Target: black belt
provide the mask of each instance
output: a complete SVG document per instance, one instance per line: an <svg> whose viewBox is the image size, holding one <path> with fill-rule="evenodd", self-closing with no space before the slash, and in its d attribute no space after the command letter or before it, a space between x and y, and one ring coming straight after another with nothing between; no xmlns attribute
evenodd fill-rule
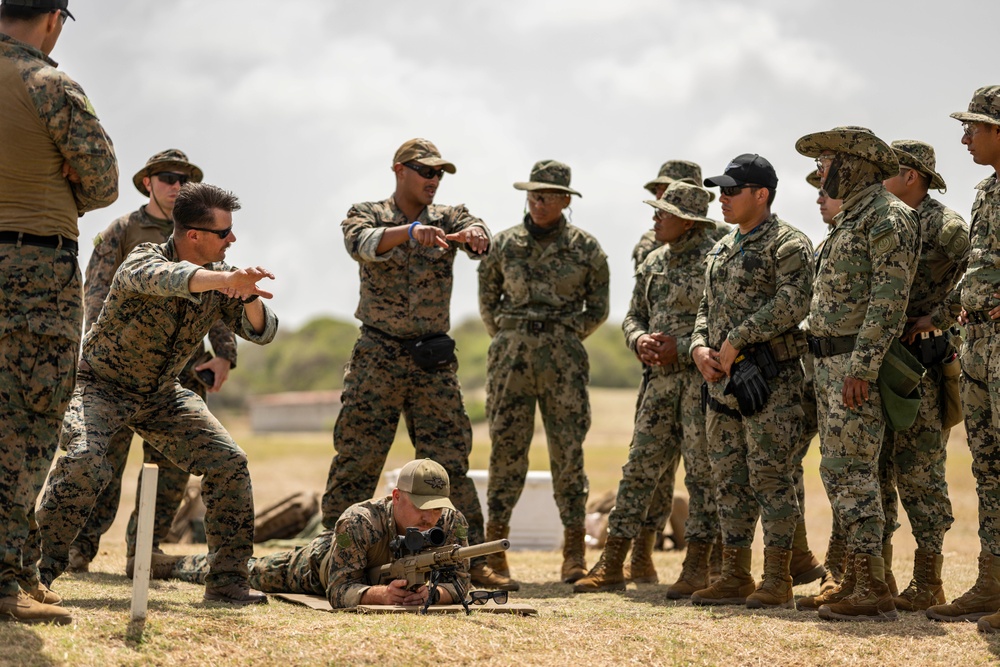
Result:
<svg viewBox="0 0 1000 667"><path fill-rule="evenodd" d="M0 232L0 244L13 244L37 246L65 250L74 254L78 254L78 242L58 235L48 236L40 236L26 233L11 231Z"/></svg>
<svg viewBox="0 0 1000 667"><path fill-rule="evenodd" d="M852 336L830 337L824 338L809 336L808 341L809 350L817 358L823 358L851 352L854 350L856 337Z"/></svg>
<svg viewBox="0 0 1000 667"><path fill-rule="evenodd" d="M562 322L547 320L505 320L504 324L499 328L505 330L522 330L528 333L536 334L554 332L559 327L565 326Z"/></svg>

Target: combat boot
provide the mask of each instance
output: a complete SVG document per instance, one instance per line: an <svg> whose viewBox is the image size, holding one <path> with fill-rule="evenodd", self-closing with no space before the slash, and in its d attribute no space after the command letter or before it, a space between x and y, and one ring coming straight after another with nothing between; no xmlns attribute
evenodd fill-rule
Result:
<svg viewBox="0 0 1000 667"><path fill-rule="evenodd" d="M574 592L579 593L609 591L622 591L626 589L625 579L623 573L623 563L631 541L627 538L608 535L603 553L599 560L586 576L577 580L573 588Z"/></svg>
<svg viewBox="0 0 1000 667"><path fill-rule="evenodd" d="M38 602L21 589L18 594L0 598L0 620L12 620L28 624L43 623L68 624L72 622L72 617L69 611L57 606Z"/></svg>
<svg viewBox="0 0 1000 667"><path fill-rule="evenodd" d="M89 565L91 561L76 545L70 545L68 552L68 564L66 570L69 573L84 573L89 571Z"/></svg>
<svg viewBox="0 0 1000 667"><path fill-rule="evenodd" d="M988 552L982 552L979 557L979 572L976 582L971 589L951 603L931 606L926 611L927 617L933 620L949 622L960 621L973 621L994 613L1000 608L1000 558Z"/></svg>
<svg viewBox="0 0 1000 667"><path fill-rule="evenodd" d="M164 553L159 548L155 548L151 555L150 564L150 579L157 580L167 579L171 578L174 567L183 557ZM134 575L134 557L128 557L126 565L126 574L131 580Z"/></svg>
<svg viewBox="0 0 1000 667"><path fill-rule="evenodd" d="M931 606L946 603L941 577L943 555L917 548L914 555L913 578L905 590L893 599L897 609L908 611L916 611L925 610Z"/></svg>
<svg viewBox="0 0 1000 667"><path fill-rule="evenodd" d="M469 570L471 583L483 588L510 591L518 591L520 586L518 582L500 574L493 570L487 563L485 559L472 563Z"/></svg>
<svg viewBox="0 0 1000 667"><path fill-rule="evenodd" d="M207 586L204 595L204 600L209 601L222 602L242 606L253 604L268 604L268 599L266 595L258 591L252 590L246 582L235 582L224 586Z"/></svg>
<svg viewBox="0 0 1000 667"><path fill-rule="evenodd" d="M582 524L575 527L564 528L563 562L561 568L561 578L564 583L573 583L586 576L587 572L585 561L585 530Z"/></svg>
<svg viewBox="0 0 1000 667"><path fill-rule="evenodd" d="M891 541L887 541L883 544L882 551L882 558L884 562L885 578L886 583L891 594L894 597L898 596L898 588L892 570L892 562L893 550Z"/></svg>
<svg viewBox="0 0 1000 667"><path fill-rule="evenodd" d="M691 597L692 603L696 605L744 605L748 596L752 594L756 588L755 582L750 572L752 553L750 548L727 546L723 546L721 574L719 579L706 588L694 592Z"/></svg>
<svg viewBox="0 0 1000 667"><path fill-rule="evenodd" d="M652 555L657 535L656 531L645 528L644 527L633 541L630 563L625 566L623 571L625 580L637 583L646 583L655 584L659 582L657 573L652 559Z"/></svg>
<svg viewBox="0 0 1000 667"><path fill-rule="evenodd" d="M49 605L57 605L61 604L62 600L61 596L52 591L44 584L39 582L35 587L29 588L22 587L29 596L37 602Z"/></svg>
<svg viewBox="0 0 1000 667"><path fill-rule="evenodd" d="M801 519L796 525L791 552L791 563L789 569L793 586L810 583L822 577L825 573L825 569L811 551L808 544L805 522Z"/></svg>
<svg viewBox="0 0 1000 667"><path fill-rule="evenodd" d="M713 549L713 544L701 542L688 542L681 572L678 580L667 589L667 599L689 599L693 593L709 586L708 574L710 554Z"/></svg>
<svg viewBox="0 0 1000 667"><path fill-rule="evenodd" d="M505 550L486 555L486 564L497 574L504 577L510 577L510 572ZM510 530L510 526L506 524L501 524L493 522L488 522L486 528L486 541L494 541L508 538Z"/></svg>
<svg viewBox="0 0 1000 667"><path fill-rule="evenodd" d="M807 596L797 599L796 608L801 611L812 611L817 610L825 604L830 604L840 602L852 593L856 583L854 558L848 557L843 577L838 585L815 596Z"/></svg>
<svg viewBox="0 0 1000 667"><path fill-rule="evenodd" d="M765 547L764 554L764 569L762 579L756 590L746 598L746 604L747 608L758 609L771 607L794 608L793 589L793 580L790 574L790 565L793 555L793 551L777 547Z"/></svg>
<svg viewBox="0 0 1000 667"><path fill-rule="evenodd" d="M825 572L821 580L820 588L821 594L837 587L843 579L845 571L847 567L848 555L846 542L835 538L832 535L828 544L828 548L824 564Z"/></svg>
<svg viewBox="0 0 1000 667"><path fill-rule="evenodd" d="M882 621L896 621L898 617L885 577L884 561L881 557L864 554L856 554L854 558L854 566L856 582L853 593L840 601L824 604L819 608L818 615L825 620Z"/></svg>
<svg viewBox="0 0 1000 667"><path fill-rule="evenodd" d="M723 544L721 534L716 538L709 556L709 564L708 581L709 585L715 582L721 577L723 552Z"/></svg>

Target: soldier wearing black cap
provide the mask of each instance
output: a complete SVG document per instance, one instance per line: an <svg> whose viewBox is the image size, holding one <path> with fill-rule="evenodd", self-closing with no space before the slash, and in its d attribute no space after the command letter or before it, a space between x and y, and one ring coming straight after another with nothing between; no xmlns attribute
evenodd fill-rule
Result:
<svg viewBox="0 0 1000 667"><path fill-rule="evenodd" d="M74 386L76 362L80 346L82 315L80 276L77 260L78 218L87 212L111 204L117 197L118 168L112 145L83 89L59 70L50 55L70 14L67 0L0 0L0 295L0 413L0 480L0 615L24 622L71 622L70 613L54 605L60 598L40 584L33 559L23 554L37 497L55 452L59 427Z"/></svg>

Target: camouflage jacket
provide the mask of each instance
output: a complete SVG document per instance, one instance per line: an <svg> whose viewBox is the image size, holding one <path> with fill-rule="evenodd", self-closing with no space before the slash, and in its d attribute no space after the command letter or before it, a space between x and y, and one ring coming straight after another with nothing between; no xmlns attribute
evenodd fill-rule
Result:
<svg viewBox="0 0 1000 667"><path fill-rule="evenodd" d="M173 225L171 221L155 218L148 214L145 205L130 214L116 219L94 239L94 250L87 265L84 289L85 317L84 330L89 329L98 318L111 287L111 283L118 268L133 249L142 243L164 243L172 233ZM212 327L208 335L215 354L229 361L234 369L237 361L237 348L235 336L220 319ZM203 344L193 354L181 377L183 382L193 371L193 366L204 351Z"/></svg>
<svg viewBox="0 0 1000 667"><path fill-rule="evenodd" d="M111 204L118 196L118 166L112 143L99 121L92 105L79 85L57 69L57 63L36 48L0 33L0 199L0 229L44 235L60 234L75 239L79 236L77 218L87 212ZM68 163L80 177L80 183L72 183L62 175L63 163Z"/></svg>
<svg viewBox="0 0 1000 667"><path fill-rule="evenodd" d="M590 335L607 319L609 311L609 273L606 256L595 238L561 218L559 231L549 243L538 243L523 224L497 233L492 252L479 267L479 301L480 313L490 335L494 335L507 322L522 320L558 321L573 330L582 339Z"/></svg>
<svg viewBox="0 0 1000 667"><path fill-rule="evenodd" d="M679 365L693 367L693 361L688 351L705 284L705 258L716 242L702 225L694 226L679 242L659 247L651 252L636 272L634 288L629 310L622 324L627 346L635 353L638 339L645 334L657 332L676 337ZM651 367L654 374L661 367Z"/></svg>
<svg viewBox="0 0 1000 667"><path fill-rule="evenodd" d="M95 375L132 393L149 394L173 383L214 323L220 319L233 331L247 340L260 344L270 343L276 333L278 320L265 303L265 330L257 335L244 313L243 303L214 290L193 294L187 289L191 278L198 269L224 271L233 269L222 261L203 267L178 259L172 237L163 244L142 243L130 253L116 273L101 315L83 339L82 357Z"/></svg>
<svg viewBox="0 0 1000 667"><path fill-rule="evenodd" d="M632 253L632 259L636 272L638 270L650 253L658 248L662 245L656 240L654 231L650 229L644 232L635 246Z"/></svg>
<svg viewBox="0 0 1000 667"><path fill-rule="evenodd" d="M961 308L947 303L947 297L958 283L966 268L970 247L968 227L959 214L927 195L916 209L921 233L921 250L914 279L911 285L906 313L908 317L931 315L933 324L941 330L954 325Z"/></svg>
<svg viewBox="0 0 1000 667"><path fill-rule="evenodd" d="M342 224L347 252L359 263L360 279L360 300L355 316L363 323L400 338L414 338L428 333L447 332L450 328L450 302L453 279L453 263L459 244L451 243L448 249L422 246L412 239L380 255L375 253L386 228L410 223L391 197L385 201L355 204ZM440 228L446 233L455 233L473 226L481 227L489 237L490 233L485 223L471 215L463 205L453 206L430 205L423 210L416 221ZM473 259L480 259L484 256L473 253L463 246L463 250ZM488 252L492 252L492 241Z"/></svg>
<svg viewBox="0 0 1000 667"><path fill-rule="evenodd" d="M906 306L919 252L919 229L915 212L883 188L882 184L874 184L845 200L820 255L807 326L813 336L822 337L856 336L855 348L852 354L847 375L870 382L875 381L891 340L901 334L905 323Z"/></svg>
<svg viewBox="0 0 1000 667"><path fill-rule="evenodd" d="M393 511L392 496L387 496L353 505L345 510L338 520L330 539L332 549L322 555L321 578L329 603L335 608L347 608L359 605L363 594L374 584L367 579L366 569L391 563L393 559L390 542L397 534ZM445 545L459 544L467 547L468 524L460 512L445 508L437 524L446 534ZM457 582L442 585L456 603L465 597L468 578L468 561L460 567Z"/></svg>
<svg viewBox="0 0 1000 667"><path fill-rule="evenodd" d="M1000 284L1000 183L995 174L977 184L977 194L972 210L972 222L970 232L971 249L968 258L968 269L958 288L953 292L949 300L949 305L953 306L960 302L961 307L970 312L988 310L997 305L993 294L997 292Z"/></svg>

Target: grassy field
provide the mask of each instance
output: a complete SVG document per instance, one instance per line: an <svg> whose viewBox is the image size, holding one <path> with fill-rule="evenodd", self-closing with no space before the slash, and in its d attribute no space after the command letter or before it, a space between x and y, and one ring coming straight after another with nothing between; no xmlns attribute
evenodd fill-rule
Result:
<svg viewBox="0 0 1000 667"><path fill-rule="evenodd" d="M631 585L625 593L573 596L568 585L556 583L560 557L554 552L511 552L512 571L524 584L511 600L533 605L540 613L535 618L477 615L470 617L365 616L321 613L276 601L256 609L231 609L203 602L200 587L178 582L152 582L148 622L138 627L129 623L130 581L124 577L124 526L133 501L140 456L135 446L126 476L122 510L89 574L62 576L54 586L74 612L74 625L55 627L0 623L0 665L265 665L360 664L401 665L494 663L544 665L870 665L874 664L983 665L1000 662L1000 639L977 634L974 624L935 624L920 614L903 614L900 623L821 623L814 614L791 611L754 612L739 607L697 608L686 602L667 602L664 585ZM239 417L222 415L223 420L250 457L257 506L263 506L299 489L323 489L332 451L330 434L253 436ZM958 428L949 443L949 478L956 522L945 541L945 584L949 598L962 594L974 581L978 546L975 491L963 432ZM615 487L626 459L635 394L630 391L593 390L594 426L585 448L592 497ZM811 548L822 558L829 533L830 510L818 476L818 446L806 458L807 518ZM909 579L914 545L904 516L896 540L895 573L902 587ZM661 581L673 581L679 572L682 552L659 552L654 555ZM483 425L476 427L472 468L487 467L489 438ZM395 467L412 458L412 448L403 434L392 449L387 466ZM532 469L547 469L544 437L538 432L531 454ZM758 537L753 570L760 573L763 549ZM796 588L796 594L812 594L818 589L815 584ZM195 552L198 548L168 545L168 552Z"/></svg>

